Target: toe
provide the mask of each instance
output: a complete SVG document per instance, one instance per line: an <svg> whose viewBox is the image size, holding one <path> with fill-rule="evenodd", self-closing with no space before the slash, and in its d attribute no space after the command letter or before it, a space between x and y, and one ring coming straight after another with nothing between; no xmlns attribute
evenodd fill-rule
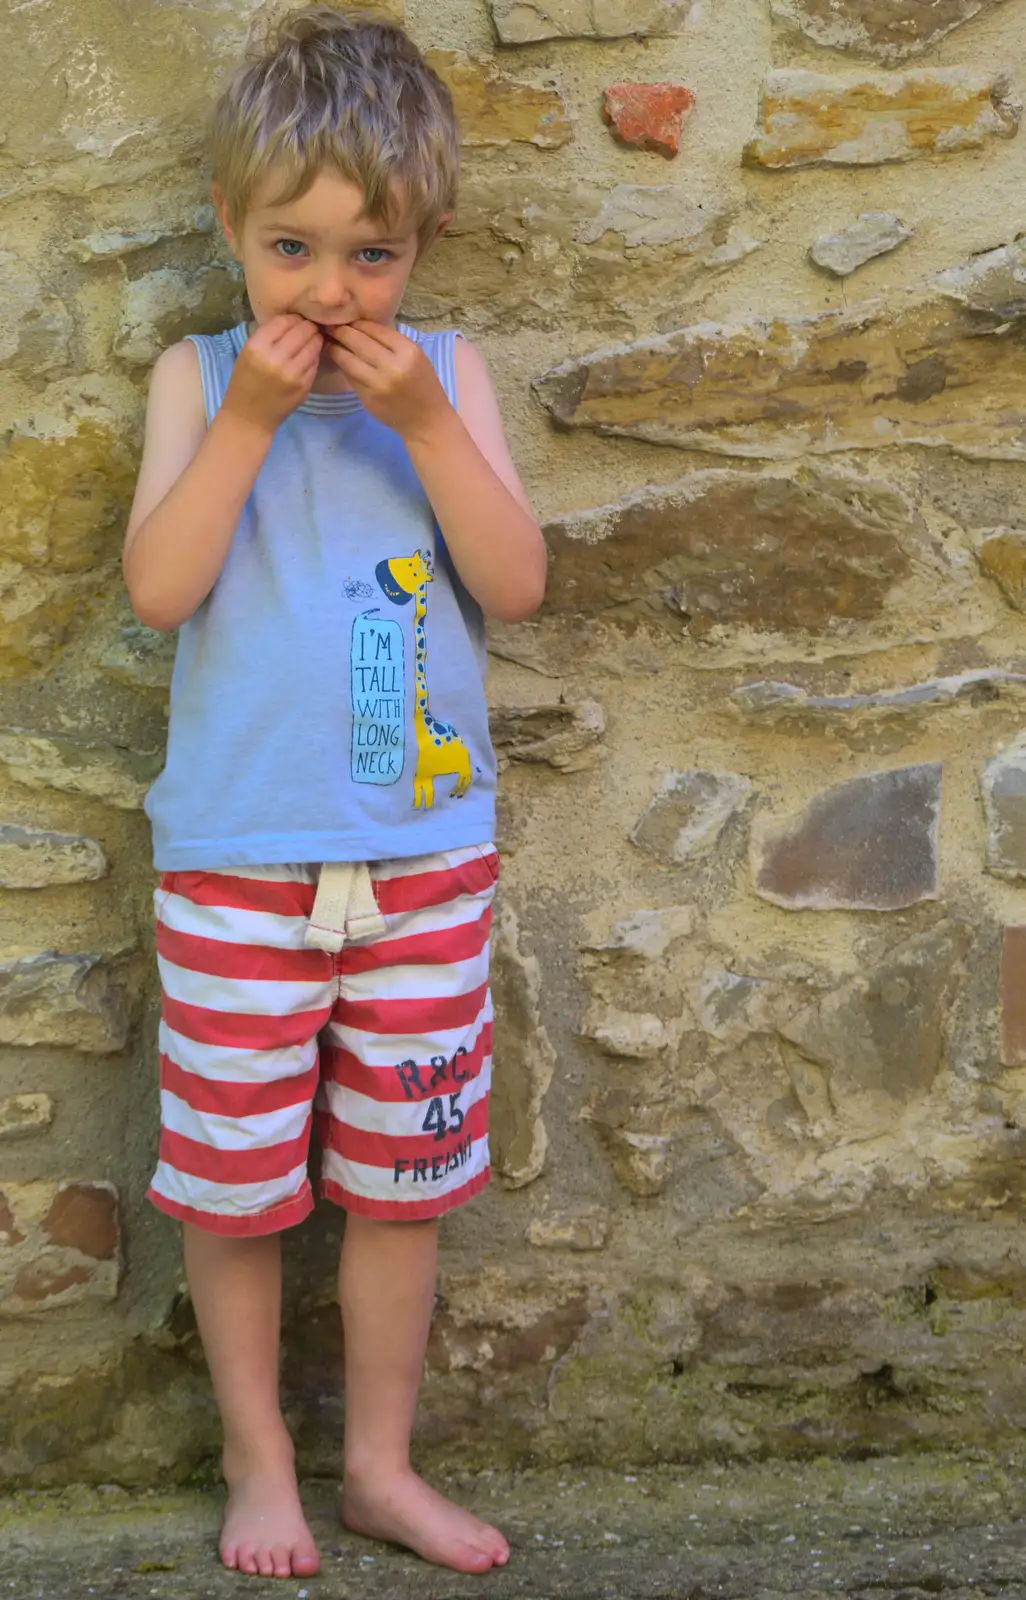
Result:
<svg viewBox="0 0 1026 1600"><path fill-rule="evenodd" d="M308 1577L313 1576L319 1571L319 1557L313 1548L304 1548L293 1553L292 1561L292 1573L297 1577Z"/></svg>
<svg viewBox="0 0 1026 1600"><path fill-rule="evenodd" d="M238 1566L238 1553L237 1548L234 1544L221 1546L219 1551L220 1557L225 1568L231 1570L236 1570Z"/></svg>
<svg viewBox="0 0 1026 1600"><path fill-rule="evenodd" d="M241 1572L251 1575L257 1575L259 1571L255 1548L247 1544L239 1547L237 1558L237 1569Z"/></svg>
<svg viewBox="0 0 1026 1600"><path fill-rule="evenodd" d="M486 1551L476 1546L466 1545L463 1552L464 1560L462 1564L465 1570L475 1572L483 1572L488 1570L493 1564L492 1556Z"/></svg>
<svg viewBox="0 0 1026 1600"><path fill-rule="evenodd" d="M270 1553L274 1577L288 1577L292 1575L291 1559L289 1549L283 1545L273 1546Z"/></svg>
<svg viewBox="0 0 1026 1600"><path fill-rule="evenodd" d="M480 1534L474 1541L476 1549L485 1553L493 1564L504 1564L509 1558L509 1546L503 1535L495 1528L487 1524L482 1526Z"/></svg>

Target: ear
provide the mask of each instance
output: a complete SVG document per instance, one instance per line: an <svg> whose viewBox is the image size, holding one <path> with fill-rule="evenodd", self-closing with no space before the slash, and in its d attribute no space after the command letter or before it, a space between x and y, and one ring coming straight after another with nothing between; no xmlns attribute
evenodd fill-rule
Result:
<svg viewBox="0 0 1026 1600"><path fill-rule="evenodd" d="M454 219L454 212L444 213L439 221L433 234L421 247L418 254L419 258L423 258L431 247L435 244Z"/></svg>
<svg viewBox="0 0 1026 1600"><path fill-rule="evenodd" d="M234 256L239 257L236 232L232 225L227 201L223 191L218 184L214 182L211 189L211 198L220 222L225 239Z"/></svg>

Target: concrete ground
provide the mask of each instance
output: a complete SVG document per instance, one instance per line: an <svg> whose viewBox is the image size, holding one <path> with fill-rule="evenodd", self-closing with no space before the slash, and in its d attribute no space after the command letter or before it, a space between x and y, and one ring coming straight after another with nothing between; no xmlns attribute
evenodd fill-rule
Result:
<svg viewBox="0 0 1026 1600"><path fill-rule="evenodd" d="M967 1600L971 1596L1026 1597L1026 1449L1020 1456L939 1456L847 1463L827 1461L611 1472L585 1468L486 1474L440 1483L504 1528L514 1545L509 1568L482 1578L461 1577L342 1531L335 1517L335 1487L322 1482L307 1484L304 1496L322 1554L322 1573L314 1579L263 1580L225 1573L216 1561L219 1491L127 1492L113 1486L16 1495L0 1503L0 1600L214 1600L273 1593L287 1600L561 1600L774 1600L844 1596L856 1600Z"/></svg>

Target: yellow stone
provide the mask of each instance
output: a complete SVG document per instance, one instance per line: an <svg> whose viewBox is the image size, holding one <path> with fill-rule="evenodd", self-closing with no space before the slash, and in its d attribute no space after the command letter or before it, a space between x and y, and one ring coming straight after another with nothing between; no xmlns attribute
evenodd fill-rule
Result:
<svg viewBox="0 0 1026 1600"><path fill-rule="evenodd" d="M0 554L33 567L46 566L57 573L85 572L118 549L123 519L131 500L136 462L123 437L87 419L73 434L62 437L17 436L0 460Z"/></svg>
<svg viewBox="0 0 1026 1600"><path fill-rule="evenodd" d="M135 460L123 437L92 420L84 420L76 432L63 436L16 435L0 459L0 678L9 678L45 668L64 643L74 619L87 620L91 602L117 556L133 487Z"/></svg>
<svg viewBox="0 0 1026 1600"><path fill-rule="evenodd" d="M1026 273L1026 243L1018 241L976 258L894 298L803 318L759 317L724 325L705 322L566 363L535 382L535 389L558 423L734 456L779 459L813 453L919 444L988 459L1026 460L1026 375L1017 338L1007 334L1022 322L1020 274Z"/></svg>
<svg viewBox="0 0 1026 1600"><path fill-rule="evenodd" d="M1026 609L1026 531L1010 528L987 530L981 537L977 550L977 558L982 571L995 580L1012 606L1019 611Z"/></svg>
<svg viewBox="0 0 1026 1600"><path fill-rule="evenodd" d="M761 100L761 125L744 149L744 164L774 169L827 165L852 166L881 164L979 147L989 138L1015 136L1023 109L1006 74L953 68L892 73L867 73L842 77L797 70L773 71L765 80Z"/></svg>
<svg viewBox="0 0 1026 1600"><path fill-rule="evenodd" d="M543 148L556 148L569 142L572 133L564 102L558 91L511 79L503 74L494 63L475 59L462 52L431 50L424 53L429 64L450 89L460 125L461 141L466 146L503 146L513 142L528 142Z"/></svg>
<svg viewBox="0 0 1026 1600"><path fill-rule="evenodd" d="M13 678L46 667L65 640L80 602L80 584L29 571L18 564L0 561L0 678Z"/></svg>

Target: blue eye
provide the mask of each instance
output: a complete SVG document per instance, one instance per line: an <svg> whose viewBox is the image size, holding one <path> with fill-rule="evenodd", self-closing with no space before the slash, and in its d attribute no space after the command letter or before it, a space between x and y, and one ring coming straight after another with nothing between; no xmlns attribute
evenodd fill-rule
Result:
<svg viewBox="0 0 1026 1600"><path fill-rule="evenodd" d="M383 261L390 258L390 252L380 247L366 247L357 254L364 259L366 264L373 266L379 264ZM373 260L367 259L371 257L375 258Z"/></svg>
<svg viewBox="0 0 1026 1600"><path fill-rule="evenodd" d="M306 248L299 240L287 239L281 239L276 242L276 249L287 258L294 259Z"/></svg>

